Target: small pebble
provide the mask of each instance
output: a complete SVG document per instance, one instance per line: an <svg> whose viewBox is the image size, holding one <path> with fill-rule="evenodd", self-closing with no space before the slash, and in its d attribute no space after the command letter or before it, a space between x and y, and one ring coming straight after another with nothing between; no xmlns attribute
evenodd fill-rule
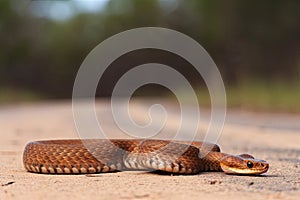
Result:
<svg viewBox="0 0 300 200"><path fill-rule="evenodd" d="M4 184L0 185L2 186L6 186L16 183L13 181L9 181L11 182L8 182Z"/></svg>
<svg viewBox="0 0 300 200"><path fill-rule="evenodd" d="M217 183L220 184L223 182L221 181L214 180L209 182L212 186L213 185Z"/></svg>

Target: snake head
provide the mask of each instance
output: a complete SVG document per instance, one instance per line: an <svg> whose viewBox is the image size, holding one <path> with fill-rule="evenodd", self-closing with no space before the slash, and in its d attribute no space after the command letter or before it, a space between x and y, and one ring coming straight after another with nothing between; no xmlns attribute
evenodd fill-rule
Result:
<svg viewBox="0 0 300 200"><path fill-rule="evenodd" d="M236 156L230 155L225 157L221 159L220 165L223 171L227 174L231 174L250 175L255 175L262 174L267 172L269 168L269 164L266 161L253 158L252 156L244 156L248 154L242 154L244 155Z"/></svg>

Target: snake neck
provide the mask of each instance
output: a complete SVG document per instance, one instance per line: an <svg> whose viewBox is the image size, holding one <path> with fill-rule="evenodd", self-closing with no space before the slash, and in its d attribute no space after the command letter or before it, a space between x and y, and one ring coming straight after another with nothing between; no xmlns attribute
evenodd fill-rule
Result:
<svg viewBox="0 0 300 200"><path fill-rule="evenodd" d="M201 168L202 167L201 171L223 171L221 167L220 163L222 159L223 158L229 155L230 154L227 154L219 152L212 151L210 152L205 152L200 155L200 162L202 162Z"/></svg>

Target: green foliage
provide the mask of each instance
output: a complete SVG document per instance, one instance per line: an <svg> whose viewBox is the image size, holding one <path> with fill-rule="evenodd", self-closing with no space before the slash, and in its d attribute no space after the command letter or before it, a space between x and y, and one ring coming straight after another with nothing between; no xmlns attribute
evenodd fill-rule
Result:
<svg viewBox="0 0 300 200"><path fill-rule="evenodd" d="M4 88L0 88L0 104L15 103L24 102L28 102L37 101L42 99L45 98L39 95L35 92L23 89Z"/></svg>
<svg viewBox="0 0 300 200"><path fill-rule="evenodd" d="M293 101L299 100L297 96L289 93L298 93L298 88L276 89L276 81L287 85L299 81L300 45L300 1L258 0L250 1L230 0L226 1L212 0L190 0L186 1L172 0L110 0L103 12L95 13L79 13L64 21L56 21L49 18L35 16L29 9L21 6L18 0L0 0L0 80L1 88L14 88L22 90L32 91L44 97L66 98L71 97L73 83L78 69L82 61L93 48L106 38L122 31L133 28L147 26L162 26L180 31L196 39L210 54L217 64L221 72L222 76L232 95L232 105L240 106L238 99L243 99L244 102L255 102L260 105L280 105L274 100L286 98L286 104L297 104ZM258 80L270 83L270 88L265 88L263 84L245 84L242 89L234 87L247 80ZM255 98L241 96L236 91L246 91L251 97L262 96ZM263 97L264 93L270 94L270 99Z"/></svg>
<svg viewBox="0 0 300 200"><path fill-rule="evenodd" d="M229 107L237 107L245 109L260 110L265 110L275 112L280 112L284 111L293 112L300 112L300 106L298 102L300 102L300 84L294 83L279 82L273 83L269 83L258 81L251 81L227 88L226 92L227 92L228 103Z"/></svg>

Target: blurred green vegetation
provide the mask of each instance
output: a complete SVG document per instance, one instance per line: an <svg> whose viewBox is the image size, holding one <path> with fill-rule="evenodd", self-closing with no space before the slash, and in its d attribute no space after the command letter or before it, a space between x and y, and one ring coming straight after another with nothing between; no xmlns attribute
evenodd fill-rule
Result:
<svg viewBox="0 0 300 200"><path fill-rule="evenodd" d="M291 111L300 111L300 46L300 1L292 0L282 1L278 0L252 1L229 0L225 1L213 0L110 0L102 11L96 12L77 12L76 7L72 7L75 14L70 18L62 20L55 20L48 17L37 17L32 10L32 1L25 4L15 0L0 0L0 102L44 98L71 98L74 79L82 61L93 48L108 37L128 29L146 26L156 26L174 29L186 34L198 41L207 50L218 66L226 85L228 104L233 107ZM68 4L74 4L74 1L67 1Z"/></svg>
<svg viewBox="0 0 300 200"><path fill-rule="evenodd" d="M300 100L299 84L283 83L278 82L270 84L266 84L258 81L254 83L250 82L245 84L237 85L234 87L230 87L226 90L229 106L258 111L261 110L275 112L280 112L287 111L293 113L300 112L300 108L299 104Z"/></svg>

